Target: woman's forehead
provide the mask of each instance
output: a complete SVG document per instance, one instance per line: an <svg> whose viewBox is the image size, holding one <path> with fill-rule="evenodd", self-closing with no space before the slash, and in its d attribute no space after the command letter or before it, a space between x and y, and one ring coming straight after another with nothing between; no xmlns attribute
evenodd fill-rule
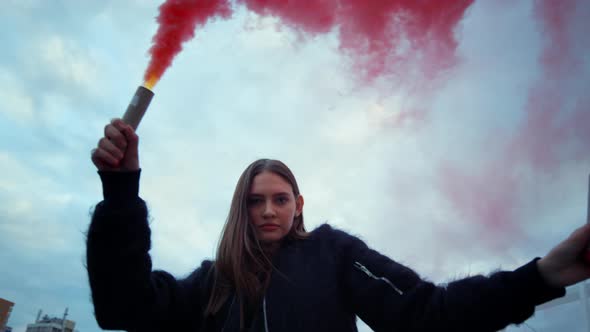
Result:
<svg viewBox="0 0 590 332"><path fill-rule="evenodd" d="M283 192L287 193L292 192L292 188L289 182L281 176L277 174L272 172L264 171L254 177L250 190L250 194L277 193Z"/></svg>

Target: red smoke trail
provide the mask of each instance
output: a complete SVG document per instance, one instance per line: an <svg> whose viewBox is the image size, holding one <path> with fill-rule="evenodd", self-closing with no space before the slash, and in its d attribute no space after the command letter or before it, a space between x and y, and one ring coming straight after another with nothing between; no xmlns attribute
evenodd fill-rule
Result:
<svg viewBox="0 0 590 332"><path fill-rule="evenodd" d="M590 122L578 123L579 118L590 112L590 105L583 103L586 99L584 86L588 84L588 77L584 73L584 58L588 51L582 52L574 47L580 40L585 38L590 24L585 23L586 29L579 31L573 30L581 27L575 25L580 16L576 16L576 8L583 6L583 0L573 0L555 1L546 0L536 2L535 14L543 24L547 42L540 58L544 76L531 88L526 109L526 118L510 147L509 157L517 157L531 165L534 169L547 172L555 171L559 166L560 161L568 160L580 153L585 156L590 136ZM575 91L575 86L583 85L581 92ZM575 101L578 105L575 109L570 101ZM567 146L572 146L573 150L567 151ZM586 130L575 130L581 126Z"/></svg>
<svg viewBox="0 0 590 332"><path fill-rule="evenodd" d="M185 1L181 0L169 0L162 4L159 9L160 13L156 20L160 25L153 39L153 45L150 49L151 59L144 75L145 86L151 89L161 77L166 69L171 65L173 59L182 49L182 43L192 39L194 36L196 26L203 26L212 18L216 16L224 18L229 18L232 12L228 0L216 0L212 1L204 0Z"/></svg>
<svg viewBox="0 0 590 332"><path fill-rule="evenodd" d="M365 81L370 81L379 76L386 74L403 74L403 66L415 60L425 75L431 77L455 63L454 52L458 43L454 37L454 29L474 0L434 1L396 0L384 1L334 0L284 1L254 0L240 0L251 10L261 15L270 15L280 18L284 24L293 28L313 35L330 32L336 28L339 33L341 50L352 56L355 68Z"/></svg>
<svg viewBox="0 0 590 332"><path fill-rule="evenodd" d="M585 94L590 74L584 66L585 56L590 50L589 42L585 42L590 26L586 18L590 11L590 7L581 0L551 1L553 0L535 1L535 16L542 27L544 46L538 59L542 70L541 78L531 86L524 112L524 119L513 135L508 136L499 152L492 156L492 162L474 175L468 176L456 165L444 164L439 171L441 190L454 206L466 219L479 222L482 234L481 239L486 239L494 247L498 249L509 244L514 239L522 236L519 225L524 220L518 220L518 209L532 191L524 186L523 172L533 172L536 178L546 179L560 170L560 166L572 161L589 160L587 145L590 140L590 98ZM586 175L581 175L580 181L586 182ZM586 15L578 14L583 9Z"/></svg>
<svg viewBox="0 0 590 332"><path fill-rule="evenodd" d="M264 16L273 16L278 18L284 25L313 36L335 31L339 33L341 51L351 56L357 73L364 81L369 82L381 75L395 74L400 80L408 63L417 63L422 72L420 76L432 77L455 63L454 53L457 43L454 37L454 29L474 0L432 1L398 0L380 1L338 0L314 0L296 1L274 0L237 0L250 10ZM168 0L160 8L158 19L160 25L157 33L153 40L154 44L150 50L152 58L145 75L146 82L155 84L172 61L173 57L182 49L181 44L193 37L195 27L204 25L211 18L215 16L227 18L233 13L228 0Z"/></svg>

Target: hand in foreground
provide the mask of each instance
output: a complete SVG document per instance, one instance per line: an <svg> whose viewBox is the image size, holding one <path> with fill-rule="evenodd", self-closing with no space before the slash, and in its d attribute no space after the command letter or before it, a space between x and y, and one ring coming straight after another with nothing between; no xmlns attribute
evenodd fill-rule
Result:
<svg viewBox="0 0 590 332"><path fill-rule="evenodd" d="M544 279L549 285L557 287L566 287L590 278L590 262L585 259L588 245L590 241L590 224L588 223L573 232L569 237L555 247L544 257L537 261L539 270Z"/></svg>
<svg viewBox="0 0 590 332"><path fill-rule="evenodd" d="M104 135L98 142L97 148L93 149L90 158L99 171L134 171L139 170L138 145L138 137L131 126L125 124L122 120L117 118L112 120L109 124L105 126Z"/></svg>

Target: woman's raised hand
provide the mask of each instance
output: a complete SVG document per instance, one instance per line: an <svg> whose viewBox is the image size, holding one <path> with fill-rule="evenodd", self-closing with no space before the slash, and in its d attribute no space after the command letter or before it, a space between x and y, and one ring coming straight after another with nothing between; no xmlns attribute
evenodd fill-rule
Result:
<svg viewBox="0 0 590 332"><path fill-rule="evenodd" d="M590 224L586 223L581 227L574 231L570 236L555 247L544 257L537 262L540 273L548 284L558 287L566 287L590 278L590 262L585 259L586 251L590 242Z"/></svg>
<svg viewBox="0 0 590 332"><path fill-rule="evenodd" d="M93 149L90 158L99 171L134 171L139 170L138 145L138 137L133 129L130 125L125 124L121 119L117 118L112 120L109 124L105 126L104 135L98 142L97 148Z"/></svg>

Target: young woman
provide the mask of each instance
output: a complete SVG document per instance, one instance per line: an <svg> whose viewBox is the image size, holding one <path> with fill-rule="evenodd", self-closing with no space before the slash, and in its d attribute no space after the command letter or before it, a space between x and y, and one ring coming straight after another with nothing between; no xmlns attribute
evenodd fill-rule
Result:
<svg viewBox="0 0 590 332"><path fill-rule="evenodd" d="M103 185L104 200L96 206L88 232L87 245L87 264L96 318L101 328L135 331L356 331L356 315L376 331L496 331L510 324L523 322L534 313L535 306L564 295L566 287L590 277L590 267L579 258L590 239L590 226L581 227L543 258L536 258L516 270L497 272L488 277L472 276L440 287L423 280L412 270L369 248L358 238L324 224L311 232L306 232L302 213L304 201L292 172L281 161L262 159L248 166L238 181L215 261L206 260L186 278L177 279L165 271L153 271L150 258L150 233L146 205L138 195L140 170L137 151L138 138L131 127L116 119L105 127L105 134L92 153L92 161L97 166Z"/></svg>

